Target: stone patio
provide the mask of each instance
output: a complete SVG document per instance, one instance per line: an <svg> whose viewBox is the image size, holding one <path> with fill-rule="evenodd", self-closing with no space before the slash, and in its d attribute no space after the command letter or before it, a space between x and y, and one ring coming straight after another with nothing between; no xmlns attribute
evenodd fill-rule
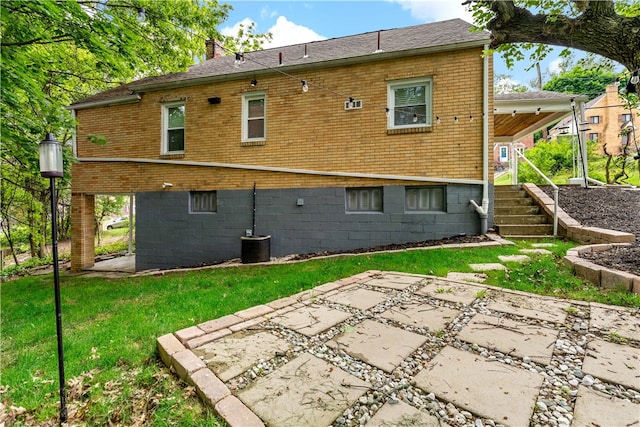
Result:
<svg viewBox="0 0 640 427"><path fill-rule="evenodd" d="M425 426L496 425L511 426L548 425L551 418L558 425L634 425L640 413L640 344L637 333L640 316L639 311L538 296L454 279L390 272L370 271L288 297L188 328L158 338L159 355L187 382L194 385L200 397L232 427L273 426Z"/></svg>

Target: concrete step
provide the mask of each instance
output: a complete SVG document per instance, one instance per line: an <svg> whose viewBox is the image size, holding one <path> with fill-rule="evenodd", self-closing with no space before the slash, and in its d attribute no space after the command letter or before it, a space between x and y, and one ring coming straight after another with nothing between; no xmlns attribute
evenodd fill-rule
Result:
<svg viewBox="0 0 640 427"><path fill-rule="evenodd" d="M540 213L540 209L537 205L525 206L519 206L503 207L496 205L494 207L494 216L511 215L534 215Z"/></svg>
<svg viewBox="0 0 640 427"><path fill-rule="evenodd" d="M526 225L520 224L516 225L512 224L495 224L496 232L502 236L512 236L519 235L521 236L525 235L529 236L538 235L553 235L553 224L530 224Z"/></svg>
<svg viewBox="0 0 640 427"><path fill-rule="evenodd" d="M537 240L554 239L558 238L556 237L551 234L552 235L503 235L502 237L509 239L522 240Z"/></svg>
<svg viewBox="0 0 640 427"><path fill-rule="evenodd" d="M500 207L513 206L524 206L533 204L533 200L530 198L521 197L513 198L498 198L494 197L494 201L495 205Z"/></svg>
<svg viewBox="0 0 640 427"><path fill-rule="evenodd" d="M500 224L505 225L512 224L510 225L519 224L525 225L538 224L548 224L549 222L547 216L543 214L526 214L522 215L512 214L511 215L507 214L508 215L495 215L495 224Z"/></svg>

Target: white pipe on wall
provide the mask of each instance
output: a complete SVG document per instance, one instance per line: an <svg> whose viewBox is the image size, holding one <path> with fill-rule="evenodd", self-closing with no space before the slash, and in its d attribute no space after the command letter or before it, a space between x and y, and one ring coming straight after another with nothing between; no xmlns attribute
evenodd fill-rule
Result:
<svg viewBox="0 0 640 427"><path fill-rule="evenodd" d="M483 177L482 182L483 188L482 205L478 205L476 201L470 199L470 204L473 206L480 217L481 225L481 234L485 234L488 230L488 215L489 209L488 182L489 164L488 160L489 150L489 89L489 55L487 54L489 46L485 45L484 51L485 53L483 63L483 147Z"/></svg>

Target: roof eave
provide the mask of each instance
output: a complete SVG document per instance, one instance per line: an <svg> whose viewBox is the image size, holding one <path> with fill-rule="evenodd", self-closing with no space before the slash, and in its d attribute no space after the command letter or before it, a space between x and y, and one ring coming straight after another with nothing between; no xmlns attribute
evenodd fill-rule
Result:
<svg viewBox="0 0 640 427"><path fill-rule="evenodd" d="M499 100L494 100L494 114L512 114L513 110L517 113L535 113L539 107L544 112L562 112L571 111L570 102L570 98L556 99L542 99ZM582 95L573 96L576 102L586 102L589 97Z"/></svg>
<svg viewBox="0 0 640 427"><path fill-rule="evenodd" d="M121 97L94 101L84 102L76 104L71 105L66 107L67 110L78 110L111 106L122 105L130 104L140 102L141 97L138 93Z"/></svg>

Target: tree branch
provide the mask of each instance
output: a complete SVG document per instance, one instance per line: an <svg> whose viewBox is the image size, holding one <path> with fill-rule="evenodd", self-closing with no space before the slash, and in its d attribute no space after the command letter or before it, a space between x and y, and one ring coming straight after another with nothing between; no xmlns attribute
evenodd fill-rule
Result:
<svg viewBox="0 0 640 427"><path fill-rule="evenodd" d="M615 13L613 1L609 0L598 1L587 0L576 3L582 13L575 18L563 15L532 14L527 8L516 6L514 2L498 0L490 3L491 10L495 15L486 26L492 33L491 47L496 48L503 44L518 43L539 43L578 49L598 54L621 63L631 70L640 68L640 32L637 31L640 26L640 17L625 17Z"/></svg>

